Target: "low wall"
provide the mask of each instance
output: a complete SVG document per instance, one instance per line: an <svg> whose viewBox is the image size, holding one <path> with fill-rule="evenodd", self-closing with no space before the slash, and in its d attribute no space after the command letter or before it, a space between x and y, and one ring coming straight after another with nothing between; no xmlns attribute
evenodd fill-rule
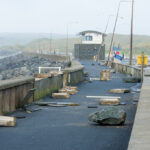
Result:
<svg viewBox="0 0 150 150"><path fill-rule="evenodd" d="M39 100L47 96L50 96L53 92L57 92L58 90L64 86L69 85L75 85L83 81L83 73L84 67L78 62L72 62L72 66L63 70L62 69L62 73L55 75L50 76L52 77L40 79L35 79L31 77L25 78L25 77L20 79L6 80L0 82L0 114L2 114L14 111L20 106L23 105L23 100L27 94L30 89L36 89L34 93L34 98L33 96L29 99L29 103L31 103L35 100Z"/></svg>
<svg viewBox="0 0 150 150"><path fill-rule="evenodd" d="M64 74L64 80L63 78L64 82L63 81L65 87L65 85L70 85L72 86L77 84L83 81L84 77L83 72L84 74L84 67L77 61L73 61L72 64L73 65L69 68L65 68L67 69L62 70Z"/></svg>
<svg viewBox="0 0 150 150"><path fill-rule="evenodd" d="M137 110L133 127L129 143L128 150L150 150L150 73L149 76L144 76L144 78L143 83L139 100Z"/></svg>
<svg viewBox="0 0 150 150"><path fill-rule="evenodd" d="M131 74L132 76L139 77L140 79L141 75L141 69L136 67L124 64L112 62L110 61L106 61L106 63L107 65L113 67L111 68L115 69L115 71L120 73Z"/></svg>
<svg viewBox="0 0 150 150"><path fill-rule="evenodd" d="M38 100L45 97L46 96L50 96L53 92L57 92L59 89L63 87L63 74L58 74L60 75L56 75L48 78L40 79L35 80L35 82L34 86L36 90L34 93L34 100Z"/></svg>
<svg viewBox="0 0 150 150"><path fill-rule="evenodd" d="M45 96L49 96L54 92L56 92L61 88L68 85L76 85L81 82L83 81L83 75L84 67L78 62L73 60L72 65L70 68L63 69L61 74L56 75L48 78L43 79L39 79L35 81L35 86L34 86L36 90L34 94L34 100L38 100L44 98Z"/></svg>
<svg viewBox="0 0 150 150"><path fill-rule="evenodd" d="M27 94L30 89L33 89L34 85L34 78L30 77L26 78L24 78L9 80L5 80L0 82L0 114L2 114L14 111L20 106L24 98ZM33 102L33 98L32 96L29 100L29 103Z"/></svg>

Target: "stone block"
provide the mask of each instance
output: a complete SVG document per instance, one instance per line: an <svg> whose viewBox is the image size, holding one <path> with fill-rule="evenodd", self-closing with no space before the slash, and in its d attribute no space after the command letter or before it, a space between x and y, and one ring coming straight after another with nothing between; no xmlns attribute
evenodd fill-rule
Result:
<svg viewBox="0 0 150 150"><path fill-rule="evenodd" d="M53 98L58 99L66 99L70 98L70 94L66 93L53 93L52 96Z"/></svg>
<svg viewBox="0 0 150 150"><path fill-rule="evenodd" d="M12 127L16 125L16 118L14 117L0 116L0 126Z"/></svg>
<svg viewBox="0 0 150 150"><path fill-rule="evenodd" d="M117 94L125 93L129 93L130 91L130 89L112 89L108 91L111 93L119 93Z"/></svg>
<svg viewBox="0 0 150 150"><path fill-rule="evenodd" d="M107 98L104 98L100 99L100 105L119 105L120 104L120 100L117 98L111 98L113 99Z"/></svg>

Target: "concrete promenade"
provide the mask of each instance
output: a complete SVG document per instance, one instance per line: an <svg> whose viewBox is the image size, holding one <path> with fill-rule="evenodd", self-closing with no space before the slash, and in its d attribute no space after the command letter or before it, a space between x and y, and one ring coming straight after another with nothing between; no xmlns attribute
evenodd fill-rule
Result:
<svg viewBox="0 0 150 150"><path fill-rule="evenodd" d="M113 88L130 88L136 85L135 83L124 83L121 79L127 75L124 74L116 73L111 73L111 80L106 82L97 80L90 82L87 80L78 85L79 91L76 95L71 96L70 99L53 99L49 97L43 99L44 101L53 102L75 102L80 104L80 106L74 107L49 107L45 106L41 107L32 105L27 108L41 108L42 110L34 112L30 114L21 111L17 111L9 115L22 116L27 117L23 119L17 119L17 123L16 127L10 128L4 127L0 128L0 150L127 150L129 140L132 128L137 105L133 103L135 99L139 99L136 93L116 94L109 93L109 90ZM99 100L95 99L87 99L86 97L87 95L94 96L121 96L121 102L127 103L125 105L113 106L124 109L127 113L127 118L124 126L100 126L94 123L88 122L88 115L94 112L102 109L106 106L99 105ZM85 67L85 71L89 72L89 78L99 78L99 72L109 67L101 66L95 63L95 65L91 66L91 62L81 62ZM92 106L95 105L99 108L88 108L88 106Z"/></svg>
<svg viewBox="0 0 150 150"><path fill-rule="evenodd" d="M137 111L136 115L132 132L128 148L128 150L150 150L150 76L145 76L144 79L142 88L138 105L137 110Z"/></svg>

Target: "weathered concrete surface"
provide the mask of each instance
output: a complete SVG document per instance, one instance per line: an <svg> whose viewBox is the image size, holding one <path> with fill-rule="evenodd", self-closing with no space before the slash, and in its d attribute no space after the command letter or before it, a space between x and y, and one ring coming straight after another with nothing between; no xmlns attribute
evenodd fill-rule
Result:
<svg viewBox="0 0 150 150"><path fill-rule="evenodd" d="M136 115L132 132L128 148L128 150L150 150L150 77L144 77L143 85L142 88L139 101Z"/></svg>

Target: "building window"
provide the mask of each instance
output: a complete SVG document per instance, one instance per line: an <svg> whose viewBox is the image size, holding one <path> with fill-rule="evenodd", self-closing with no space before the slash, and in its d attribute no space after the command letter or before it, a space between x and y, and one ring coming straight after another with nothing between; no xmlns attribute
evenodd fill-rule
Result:
<svg viewBox="0 0 150 150"><path fill-rule="evenodd" d="M83 41L92 41L93 39L93 37L91 36L83 36Z"/></svg>

